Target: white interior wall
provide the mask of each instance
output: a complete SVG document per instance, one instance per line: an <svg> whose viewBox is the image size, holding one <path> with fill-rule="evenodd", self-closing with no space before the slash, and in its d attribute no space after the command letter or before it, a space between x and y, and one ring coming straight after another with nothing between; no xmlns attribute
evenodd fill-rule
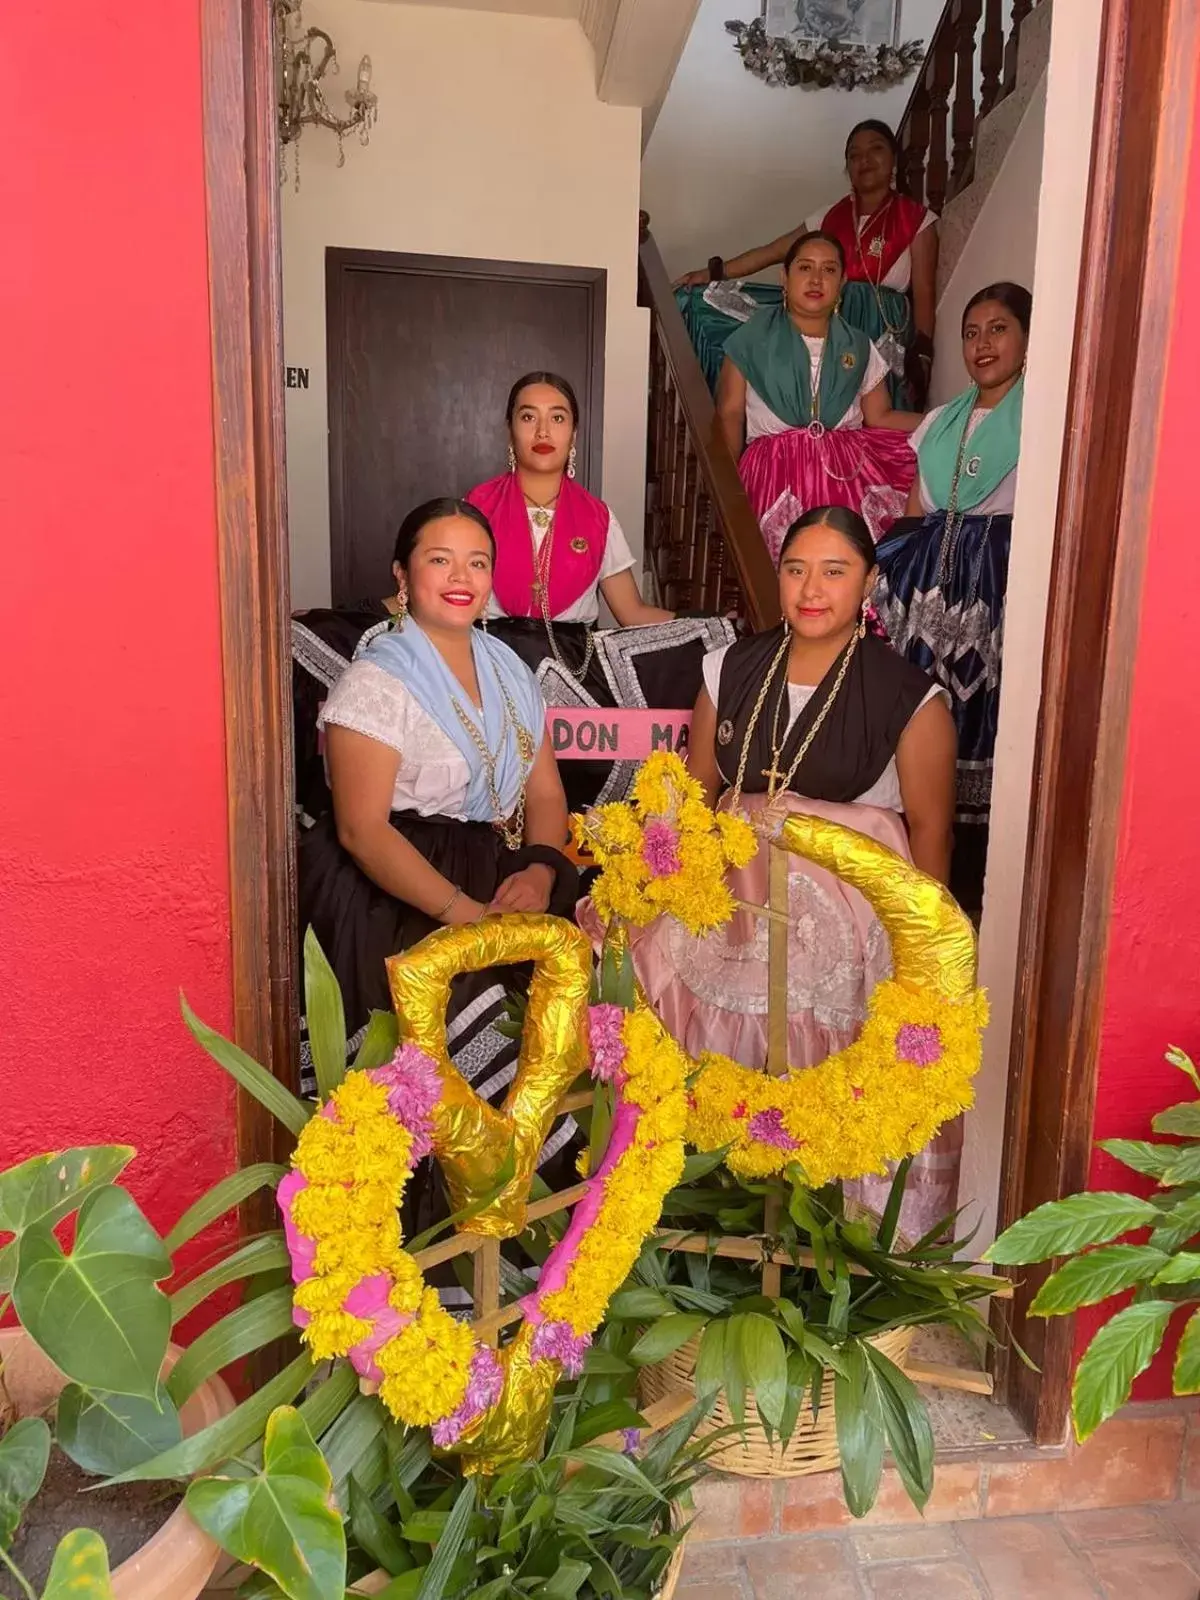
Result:
<svg viewBox="0 0 1200 1600"><path fill-rule="evenodd" d="M879 91L770 87L746 69L724 24L728 20L750 20L760 12L759 0L701 0L693 27L648 143L642 171L642 205L650 214L653 235L671 275L703 266L714 252L728 257L778 236L847 192L843 153L849 129L863 118L876 117L896 126L911 93L913 77L897 88ZM943 0L902 0L901 37L928 40L943 9Z"/></svg>
<svg viewBox="0 0 1200 1600"><path fill-rule="evenodd" d="M975 1248L983 1249L993 1236L1003 1153L1003 1132L1032 783L1040 702L1044 638L1077 303L1089 164L1080 154L1091 146L1102 9L1090 0L1055 0L1044 108L1045 144L1038 195L1033 319L1028 354L1021 451L1005 623L1004 664L992 800L990 843L979 953L980 981L990 994L991 1012L974 1110L967 1118L959 1203L976 1201L983 1217ZM1024 226L1010 209L1009 226ZM1002 273L984 272L979 284Z"/></svg>
<svg viewBox="0 0 1200 1600"><path fill-rule="evenodd" d="M308 0L305 22L329 30L339 51L343 84L351 85L361 54L371 55L380 115L367 148L348 140L344 167L337 168L337 141L325 130L306 129L300 142L301 188L283 190L284 362L309 369L309 388L286 390L287 467L293 602L297 608L328 603L330 593L324 283L326 246L602 267L608 272L602 489L639 554L643 522L648 343L648 316L636 303L641 111L598 102L591 49L576 21L354 0ZM502 462L503 426L497 418L497 463Z"/></svg>

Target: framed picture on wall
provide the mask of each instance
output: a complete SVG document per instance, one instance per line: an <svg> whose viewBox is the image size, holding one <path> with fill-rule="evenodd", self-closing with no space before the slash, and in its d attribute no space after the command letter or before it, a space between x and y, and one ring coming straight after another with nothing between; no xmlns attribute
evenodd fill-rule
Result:
<svg viewBox="0 0 1200 1600"><path fill-rule="evenodd" d="M900 0L763 0L763 14L765 30L768 36L865 48L900 44Z"/></svg>

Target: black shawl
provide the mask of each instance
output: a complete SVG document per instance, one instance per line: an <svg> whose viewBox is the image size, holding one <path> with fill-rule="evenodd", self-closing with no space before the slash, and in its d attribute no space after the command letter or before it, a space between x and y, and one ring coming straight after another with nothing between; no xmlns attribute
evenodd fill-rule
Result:
<svg viewBox="0 0 1200 1600"><path fill-rule="evenodd" d="M850 802L871 788L887 769L906 725L933 685L933 679L874 635L867 635L857 646L837 697L789 786L792 792L827 802ZM734 784L752 710L784 636L778 628L742 639L730 647L721 664L717 712L716 757L725 783ZM787 723L786 657L776 670L750 743L743 782L744 793L763 793L769 788L765 771L771 767L771 736L778 706L780 727ZM786 772L829 696L845 655L840 653L788 732L779 760Z"/></svg>

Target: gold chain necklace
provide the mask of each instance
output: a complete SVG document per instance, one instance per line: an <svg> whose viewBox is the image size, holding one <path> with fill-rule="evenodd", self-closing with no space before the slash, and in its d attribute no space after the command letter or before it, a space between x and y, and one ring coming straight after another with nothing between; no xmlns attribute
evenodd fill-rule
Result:
<svg viewBox="0 0 1200 1600"><path fill-rule="evenodd" d="M779 712L788 690L786 666L773 720L771 740L772 750L771 766L761 773L768 779L768 802L788 789L839 693L858 645L866 632L865 619L859 625L844 651L843 658L830 693L805 737L795 758L786 771L780 770L779 763L787 736L786 728L782 742L777 743ZM777 670L791 647L790 631L785 625L784 639L773 660L753 708L741 749L737 773L730 801L730 809L735 809L739 803L752 739Z"/></svg>
<svg viewBox="0 0 1200 1600"><path fill-rule="evenodd" d="M876 277L872 277L866 254L872 254L870 247L865 255L862 246L862 232L872 220L870 216L860 221L855 199L853 214L856 248L866 281L872 289L878 312L886 334L894 337L903 330L904 325L893 326L885 313L880 291L883 283L883 242L881 234ZM894 201L895 195L889 195L888 199L874 215L880 225Z"/></svg>
<svg viewBox="0 0 1200 1600"><path fill-rule="evenodd" d="M534 510L533 522L544 534L540 545L530 527L534 572L533 593L538 602L552 655L559 668L574 681L582 683L587 674L594 648L594 630L588 626L583 662L577 674L563 659L554 632L549 602L549 584L556 515L545 506L538 506L532 502ZM542 512L544 521L537 516L538 511Z"/></svg>
<svg viewBox="0 0 1200 1600"><path fill-rule="evenodd" d="M520 723L507 688L493 665L493 671L504 705L504 712L499 745L495 753L489 749L484 735L456 697L451 695L451 703L463 727L474 743L482 761L494 816L493 825L502 836L507 847L512 850L519 849L523 841L526 788L535 753L532 734ZM515 734L521 769L516 806L511 821L506 817L496 781L496 769L507 732L511 726Z"/></svg>

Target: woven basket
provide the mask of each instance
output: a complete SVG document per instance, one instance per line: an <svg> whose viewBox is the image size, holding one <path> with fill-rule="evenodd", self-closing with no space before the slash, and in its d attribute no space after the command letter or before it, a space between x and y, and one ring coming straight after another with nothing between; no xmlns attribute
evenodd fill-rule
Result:
<svg viewBox="0 0 1200 1600"><path fill-rule="evenodd" d="M657 1600L671 1600L677 1587L682 1569L686 1542L686 1538L680 1542L664 1572L660 1587L657 1591Z"/></svg>

